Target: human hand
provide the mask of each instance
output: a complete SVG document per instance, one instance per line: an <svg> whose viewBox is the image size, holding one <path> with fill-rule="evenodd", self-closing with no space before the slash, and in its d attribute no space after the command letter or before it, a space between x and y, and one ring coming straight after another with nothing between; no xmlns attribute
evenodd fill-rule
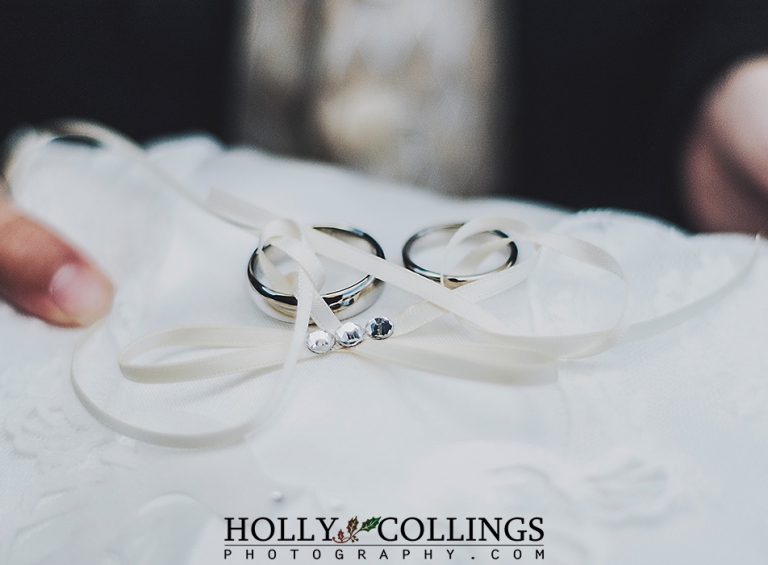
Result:
<svg viewBox="0 0 768 565"><path fill-rule="evenodd" d="M768 232L768 56L739 64L710 91L704 102L683 156L683 189L689 217L695 227L708 231Z"/></svg>
<svg viewBox="0 0 768 565"><path fill-rule="evenodd" d="M0 199L0 295L20 311L39 318L53 325L68 327L89 325L105 315L111 306L113 288L109 280L92 265L85 257L46 228L23 215L8 202Z"/></svg>

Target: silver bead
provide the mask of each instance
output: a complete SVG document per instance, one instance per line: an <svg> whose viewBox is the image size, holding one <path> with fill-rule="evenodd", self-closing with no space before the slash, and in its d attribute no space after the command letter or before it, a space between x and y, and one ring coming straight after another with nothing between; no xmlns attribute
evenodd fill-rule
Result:
<svg viewBox="0 0 768 565"><path fill-rule="evenodd" d="M367 335L374 339L379 340L389 338L394 332L394 327L392 321L385 317L376 317L367 322L365 329Z"/></svg>
<svg viewBox="0 0 768 565"><path fill-rule="evenodd" d="M327 353L329 351L335 346L335 338L328 331L321 329L316 329L308 333L306 341L307 346L310 351L317 354Z"/></svg>
<svg viewBox="0 0 768 565"><path fill-rule="evenodd" d="M362 341L364 337L364 331L359 325L352 322L346 322L339 327L335 332L336 339L341 346L346 347L354 347Z"/></svg>

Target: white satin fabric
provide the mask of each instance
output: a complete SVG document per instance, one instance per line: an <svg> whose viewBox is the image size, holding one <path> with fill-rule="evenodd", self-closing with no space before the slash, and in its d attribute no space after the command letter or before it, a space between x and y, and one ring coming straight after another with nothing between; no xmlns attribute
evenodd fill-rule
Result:
<svg viewBox="0 0 768 565"><path fill-rule="evenodd" d="M4 308L0 321L3 367L0 392L5 427L0 552L11 562L100 562L115 554L127 561L198 562L221 558L224 515L500 515L525 513L544 516L548 560L565 563L610 563L760 561L768 551L755 529L768 500L764 485L768 428L768 356L763 347L768 318L766 245L746 237L727 235L689 237L650 219L599 210L574 215L511 200L454 201L319 166L275 158L246 149L226 151L203 137L157 144L149 153L151 161L205 203L212 187L222 192L216 210L257 222L244 205L227 206L233 196L302 225L338 223L356 225L376 237L392 260L410 234L428 225L493 216L476 228L514 227L521 243L521 265L535 266L525 280L500 293L465 290L451 292L398 271L376 273L391 279L381 299L357 320L383 315L395 318L396 338L322 356L301 352L288 382L278 370L290 346L291 326L268 318L250 301L244 267L257 242L253 233L227 223L170 190L135 159L117 153L53 145L16 167L12 185L19 204L50 223L91 254L116 281L119 291L111 315L83 341L72 365L80 395L103 422L124 433L150 430L150 441L183 445L178 439L238 428L270 406L272 414L254 434L229 446L188 451L150 445L119 435L89 417L70 386L68 364L81 334L47 327ZM265 344L256 360L276 370L252 373L254 358L215 378L183 380L191 365L217 352L186 347L124 355L122 374L117 355L137 339L175 326L218 326L204 337L208 346ZM602 270L536 245L570 241L575 238L605 250L612 256L581 254L593 263L602 256ZM507 370L522 357L490 357L521 349L520 344L541 346L560 361L532 356L535 373ZM414 306L426 293L446 310L461 310L464 325L451 315L433 319L434 306ZM316 252L336 244L308 232ZM313 303L311 286L301 301L306 319ZM498 225L511 215L531 225ZM284 395L270 397L278 379L285 383ZM178 370L156 364L197 361ZM424 284L417 297L399 287ZM202 335L185 329L188 346ZM166 531L155 525L173 520L176 525ZM625 306L627 281L634 297Z"/></svg>

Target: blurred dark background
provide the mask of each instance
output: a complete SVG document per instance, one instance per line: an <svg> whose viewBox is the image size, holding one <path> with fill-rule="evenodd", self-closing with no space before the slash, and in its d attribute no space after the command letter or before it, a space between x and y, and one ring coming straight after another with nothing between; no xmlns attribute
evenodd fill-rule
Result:
<svg viewBox="0 0 768 565"><path fill-rule="evenodd" d="M503 172L493 190L578 208L610 206L637 210L678 222L682 221L677 195L677 158L702 94L731 64L768 44L768 1L700 2L652 0L598 0L575 2L560 0L521 0L496 3L495 13L501 34L502 84L497 96L510 109L497 131L497 147ZM233 53L240 5L232 0L73 0L58 2L39 0L0 0L0 137L22 124L34 124L65 116L97 119L143 142L157 136L194 131L207 131L228 142L237 141L233 133Z"/></svg>
<svg viewBox="0 0 768 565"><path fill-rule="evenodd" d="M230 67L229 63L234 29L235 3L227 0L0 0L0 134L4 137L19 124L35 124L62 117L79 117L98 120L143 141L165 134L195 130L204 130L226 138L226 117Z"/></svg>

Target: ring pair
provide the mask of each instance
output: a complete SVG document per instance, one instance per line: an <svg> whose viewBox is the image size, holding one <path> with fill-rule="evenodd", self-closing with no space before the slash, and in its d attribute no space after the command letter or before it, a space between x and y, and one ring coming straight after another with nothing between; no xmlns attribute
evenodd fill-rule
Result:
<svg viewBox="0 0 768 565"><path fill-rule="evenodd" d="M464 224L446 224L427 228L414 234L407 240L402 249L403 265L409 270L449 288L455 288L488 275L511 267L517 261L518 249L514 242L508 242L509 252L500 266L489 271L468 275L443 275L441 280L440 273L422 267L413 260L412 255L416 248L422 245L428 245L430 241L446 239ZM383 289L383 281L369 274L356 282L339 290L324 294L322 298L341 319L348 318L362 312L375 302ZM255 250L249 261L247 270L253 297L260 309L271 316L284 321L292 321L296 314L297 300L295 296L274 290L262 282L257 275L260 252L264 253L270 246L266 245ZM334 226L316 226L315 229L340 239L364 244L372 254L384 259L384 252L380 245L372 236L358 229ZM500 231L495 230L487 233L506 240L508 235Z"/></svg>

